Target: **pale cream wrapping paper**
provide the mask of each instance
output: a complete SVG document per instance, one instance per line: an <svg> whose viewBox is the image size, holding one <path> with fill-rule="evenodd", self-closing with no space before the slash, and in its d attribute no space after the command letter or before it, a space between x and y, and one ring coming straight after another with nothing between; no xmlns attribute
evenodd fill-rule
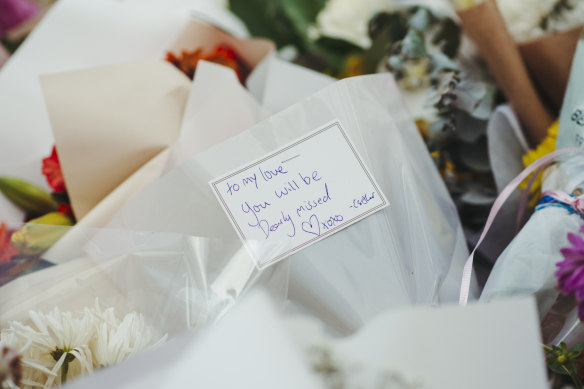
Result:
<svg viewBox="0 0 584 389"><path fill-rule="evenodd" d="M176 142L181 132L181 124L191 85L190 81L171 65L160 60L149 63L124 64L52 75L42 76L41 82L64 175L73 210L78 220L82 220L96 205L125 181L131 179L112 196L108 198L108 203L92 214L85 226L99 227L105 225L109 218L129 197L160 176L163 170L170 146ZM191 20L172 46L172 50L204 48L210 50L220 43L231 45L252 68L274 48L273 42L263 39L237 39L214 27ZM210 139L198 149L203 149L222 139Z"/></svg>
<svg viewBox="0 0 584 389"><path fill-rule="evenodd" d="M40 77L67 188L76 218L81 219L103 198L141 167L172 144L178 137L184 106L189 90L190 81L170 64L161 61L126 64Z"/></svg>

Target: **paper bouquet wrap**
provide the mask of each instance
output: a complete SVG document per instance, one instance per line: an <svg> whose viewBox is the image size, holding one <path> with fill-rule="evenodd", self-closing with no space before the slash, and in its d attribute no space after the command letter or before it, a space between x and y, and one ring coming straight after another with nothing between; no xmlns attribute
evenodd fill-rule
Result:
<svg viewBox="0 0 584 389"><path fill-rule="evenodd" d="M192 18L187 11L176 12L147 5L139 5L106 0L98 4L91 2L64 1L57 3L0 73L0 127L12 130L5 136L11 140L0 145L0 174L20 177L43 187L47 187L38 167L41 159L49 154L53 143L57 145L74 211L80 221L109 194L116 192L109 201L84 222L85 226L98 227L104 225L112 211L132 193L160 174L170 148L179 137L182 119L192 83L164 60L167 51L179 54L181 50L213 50L219 45L228 45L251 69L275 46L265 39L240 39L206 23ZM22 216L8 204L4 198L0 198L3 220L15 221ZM83 69L117 65L119 69L83 73ZM209 21L208 15L221 7L208 7L200 16ZM144 171L132 176L144 166ZM55 44L65 41L67 45ZM107 24L107 33L102 27Z"/></svg>

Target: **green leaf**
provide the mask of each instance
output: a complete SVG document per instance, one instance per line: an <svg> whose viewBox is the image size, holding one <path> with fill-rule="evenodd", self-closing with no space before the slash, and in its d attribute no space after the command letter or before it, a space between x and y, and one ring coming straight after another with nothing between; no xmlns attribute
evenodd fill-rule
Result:
<svg viewBox="0 0 584 389"><path fill-rule="evenodd" d="M352 55L357 55L363 53L363 49L349 42L339 39L326 37L322 37L313 42L309 43L307 46L309 52L322 57L325 58L328 65L327 73L331 74L336 77L339 76L348 57Z"/></svg>
<svg viewBox="0 0 584 389"><path fill-rule="evenodd" d="M427 54L423 34L419 31L415 29L410 29L404 38L402 42L402 47L401 51L404 56L408 59L420 59L426 57Z"/></svg>
<svg viewBox="0 0 584 389"><path fill-rule="evenodd" d="M281 0L283 8L285 12L296 27L297 30L304 31L316 22L317 16L324 7L326 3L326 0Z"/></svg>
<svg viewBox="0 0 584 389"><path fill-rule="evenodd" d="M308 36L309 27L315 22L318 14L326 4L326 0L229 0L229 7L245 24L252 35L264 37L273 40L279 48L288 45L293 45L301 49L305 49L307 44L310 40Z"/></svg>
<svg viewBox="0 0 584 389"><path fill-rule="evenodd" d="M582 343L575 345L570 351L570 358L577 358L581 354L584 349L584 343Z"/></svg>
<svg viewBox="0 0 584 389"><path fill-rule="evenodd" d="M442 52L437 52L431 55L431 59L433 67L432 77L435 78L443 71L460 71L459 66L451 59Z"/></svg>
<svg viewBox="0 0 584 389"><path fill-rule="evenodd" d="M563 364L558 363L555 359L552 359L548 361L548 368L554 372L561 375L569 375L569 372Z"/></svg>

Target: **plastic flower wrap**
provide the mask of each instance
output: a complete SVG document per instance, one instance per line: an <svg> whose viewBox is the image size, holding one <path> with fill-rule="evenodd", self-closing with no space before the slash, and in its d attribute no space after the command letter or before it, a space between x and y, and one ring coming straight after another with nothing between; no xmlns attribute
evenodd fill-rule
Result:
<svg viewBox="0 0 584 389"><path fill-rule="evenodd" d="M274 295L281 295L282 279L271 275L287 276L285 269L279 272L274 269L260 274L236 271L248 257L238 242L191 237L177 234L154 233L114 230L87 230L73 226L77 233L86 236L81 244L69 245L69 258L63 258L60 264L22 276L0 287L0 348L9 348L17 353L22 369L21 388L43 387L48 388L63 384L69 380L118 363L190 330L211 325L228 310L247 289L261 276L262 284L271 285Z"/></svg>

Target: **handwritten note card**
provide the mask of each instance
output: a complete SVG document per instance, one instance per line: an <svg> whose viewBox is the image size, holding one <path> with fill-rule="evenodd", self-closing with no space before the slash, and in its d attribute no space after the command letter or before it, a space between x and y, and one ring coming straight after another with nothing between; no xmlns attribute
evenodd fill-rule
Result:
<svg viewBox="0 0 584 389"><path fill-rule="evenodd" d="M263 268L296 252L346 227L387 206L388 202L342 127L341 123L337 120L266 156L222 177L213 180L209 183L235 229L259 268Z"/></svg>

